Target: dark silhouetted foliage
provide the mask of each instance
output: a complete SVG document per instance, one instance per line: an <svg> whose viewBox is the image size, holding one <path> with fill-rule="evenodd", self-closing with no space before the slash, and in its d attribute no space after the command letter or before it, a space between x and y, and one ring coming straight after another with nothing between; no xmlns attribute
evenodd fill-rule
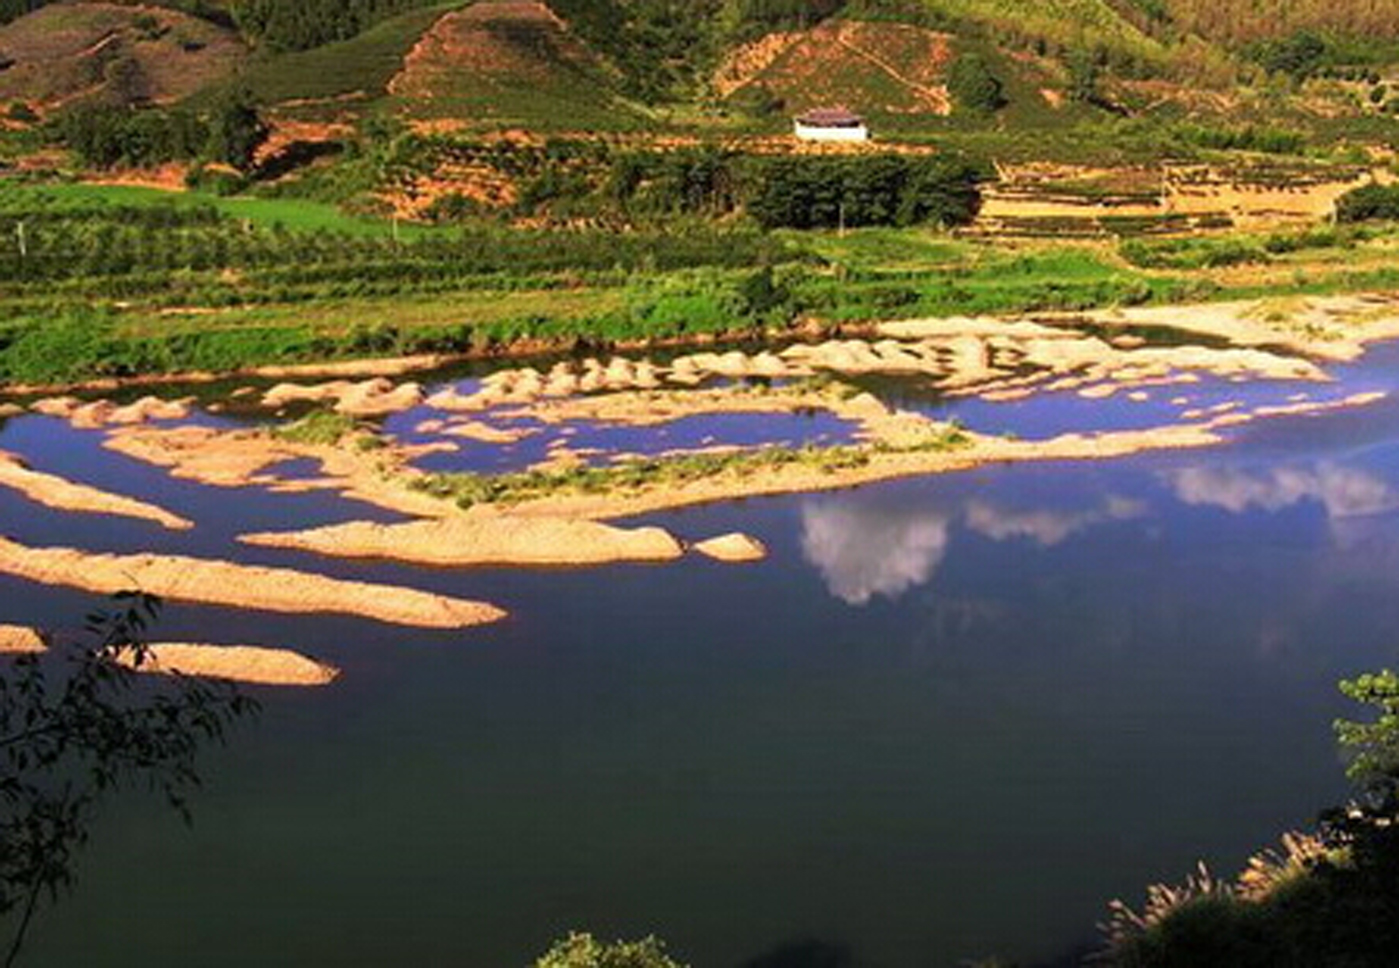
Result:
<svg viewBox="0 0 1399 968"><path fill-rule="evenodd" d="M1338 222L1358 222L1374 220L1399 220L1399 186L1389 186L1373 184L1354 189L1342 196L1337 202L1336 215Z"/></svg>
<svg viewBox="0 0 1399 968"><path fill-rule="evenodd" d="M147 624L157 616L159 601L139 592L116 595L114 611L98 611L88 617L84 639L65 648L54 642L47 652L20 656L4 667L0 676L0 915L17 919L6 963L14 963L40 901L54 899L75 883L77 853L88 839L96 811L108 795L126 786L144 786L160 793L188 821L188 794L199 784L195 758L206 745L223 741L227 727L257 707L232 687L193 678L173 677L157 688L135 684L135 672L149 657L142 640Z"/></svg>

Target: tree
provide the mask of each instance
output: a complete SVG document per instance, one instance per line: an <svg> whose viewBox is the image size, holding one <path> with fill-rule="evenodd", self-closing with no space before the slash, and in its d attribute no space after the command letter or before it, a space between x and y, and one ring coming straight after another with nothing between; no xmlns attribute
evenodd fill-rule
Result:
<svg viewBox="0 0 1399 968"><path fill-rule="evenodd" d="M1351 851L1356 874L1365 882L1365 895L1387 900L1391 914L1399 914L1399 677L1392 669L1340 683L1340 690L1351 699L1373 708L1378 715L1373 721L1363 722L1340 719L1334 725L1339 742L1353 756L1347 774L1360 790L1359 800L1328 811L1323 815L1323 828L1334 843Z"/></svg>
<svg viewBox="0 0 1399 968"><path fill-rule="evenodd" d="M149 97L149 83L141 65L136 58L128 54L123 54L108 62L103 69L103 77L107 101L119 106L126 106L145 100Z"/></svg>
<svg viewBox="0 0 1399 968"><path fill-rule="evenodd" d="M666 954L664 943L651 936L640 941L604 943L596 940L591 934L575 932L555 943L551 950L537 960L533 968L687 968Z"/></svg>
<svg viewBox="0 0 1399 968"><path fill-rule="evenodd" d="M1102 100L1099 86L1101 78L1101 64L1099 59L1094 53L1084 50L1076 50L1069 53L1065 61L1069 79L1068 90L1068 97L1073 101L1086 104L1093 104Z"/></svg>
<svg viewBox="0 0 1399 968"><path fill-rule="evenodd" d="M1365 787L1380 786L1393 789L1399 782L1399 676L1391 670L1363 675L1356 679L1341 682L1340 690L1354 701L1373 707L1379 714L1374 722L1338 720L1335 725L1338 741L1355 754L1348 769L1348 777Z"/></svg>
<svg viewBox="0 0 1399 968"><path fill-rule="evenodd" d="M207 154L212 160L222 162L245 172L252 167L257 148L268 138L269 130L263 122L250 92L244 87L234 87L215 104L210 116Z"/></svg>
<svg viewBox="0 0 1399 968"><path fill-rule="evenodd" d="M974 52L960 56L954 63L948 76L948 89L957 107L968 112L989 114L999 110L1005 103L1002 83L992 72L985 60Z"/></svg>
<svg viewBox="0 0 1399 968"><path fill-rule="evenodd" d="M1336 220L1343 223L1360 222L1370 220L1393 220L1399 217L1399 186L1371 184L1350 191L1339 198L1336 205Z"/></svg>
<svg viewBox="0 0 1399 968"><path fill-rule="evenodd" d="M1327 53L1327 43L1316 34L1306 30L1301 30L1283 39L1262 42L1254 47L1252 53L1255 60L1269 72L1285 74L1297 80L1303 80L1315 74L1321 67Z"/></svg>
<svg viewBox="0 0 1399 968"><path fill-rule="evenodd" d="M175 676L160 687L136 686L135 672L148 658L148 650L140 641L147 624L158 616L159 600L139 592L116 595L114 610L90 614L84 641L15 659L0 675L0 917L17 917L4 965L14 965L41 900L53 901L74 884L76 852L86 843L95 814L107 795L125 786L142 784L158 792L189 822L187 794L200 783L194 764L199 750L211 742L222 742L227 726L256 710L256 704L231 686Z"/></svg>

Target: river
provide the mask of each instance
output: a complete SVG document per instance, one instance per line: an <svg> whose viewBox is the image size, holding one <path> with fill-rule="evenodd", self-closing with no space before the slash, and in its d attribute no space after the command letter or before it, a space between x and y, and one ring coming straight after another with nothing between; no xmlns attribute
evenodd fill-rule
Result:
<svg viewBox="0 0 1399 968"><path fill-rule="evenodd" d="M744 531L768 544L767 561L739 567L691 557L668 567L446 571L233 545L234 534L394 515L331 495L202 488L99 448L99 436L44 417L13 418L0 429L0 444L44 470L152 500L199 523L192 532L47 510L0 490L2 532L24 543L226 556L485 599L511 611L504 624L457 632L407 630L342 617L286 616L169 604L160 637L289 646L335 663L345 674L323 691L258 691L265 713L209 759L188 830L155 797L128 795L100 817L72 896L40 913L28 955L32 965L521 966L575 927L613 938L655 933L697 968L734 968L800 939L846 949L850 965L947 966L994 954L1036 965L1090 946L1112 898L1138 902L1148 882L1181 879L1200 858L1224 875L1346 793L1329 722L1346 711L1335 681L1399 658L1399 399L1371 407L1250 423L1226 447L1092 463L1002 466L824 494L757 499L646 516L684 536ZM0 577L1 621L73 627L95 598ZM1389 345L1342 372L1335 393L1399 386L1399 351ZM1068 398L1017 404L1011 428L1060 427ZM963 408L971 422L1006 418L972 402ZM1124 406L1091 409L1091 419L1111 421Z"/></svg>

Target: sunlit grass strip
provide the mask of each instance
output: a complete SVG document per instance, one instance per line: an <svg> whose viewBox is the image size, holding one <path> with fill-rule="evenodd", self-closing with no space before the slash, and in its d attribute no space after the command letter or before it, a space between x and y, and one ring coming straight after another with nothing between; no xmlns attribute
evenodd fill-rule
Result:
<svg viewBox="0 0 1399 968"><path fill-rule="evenodd" d="M334 445L360 428L354 417L330 411L319 410L309 413L297 420L273 429L272 436L289 443L316 446Z"/></svg>
<svg viewBox="0 0 1399 968"><path fill-rule="evenodd" d="M560 494L602 494L664 486L679 486L723 475L744 478L788 467L810 468L829 474L867 467L877 454L951 451L970 444L970 437L956 425L940 428L924 441L911 445L894 446L889 444L785 447L773 446L726 452L697 453L648 458L628 458L610 465L531 470L492 475L464 472L436 473L413 479L413 489L455 502L464 509L479 504L516 504Z"/></svg>

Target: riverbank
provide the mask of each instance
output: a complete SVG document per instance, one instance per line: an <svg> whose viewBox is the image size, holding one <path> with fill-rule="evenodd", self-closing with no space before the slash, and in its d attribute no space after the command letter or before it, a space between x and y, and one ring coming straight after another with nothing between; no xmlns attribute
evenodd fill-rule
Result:
<svg viewBox="0 0 1399 968"><path fill-rule="evenodd" d="M164 247L185 245L164 233L206 233L212 261L175 277L136 265L88 276L109 254L94 253L91 264L60 259L43 265L43 278L21 277L0 299L6 322L0 346L0 381L6 393L110 392L118 386L209 383L234 374L250 379L348 378L421 372L461 361L512 359L586 349L608 353L746 339L781 343L830 335L866 337L885 319L1103 311L1118 307L1185 307L1218 300L1315 297L1396 288L1399 279L1390 262L1393 227L1280 227L1267 236L1210 235L1157 241L980 239L914 228L762 234L714 227L665 233L490 232L417 241L387 253L379 242L252 233L232 224L182 225L150 227ZM61 230L78 238L86 231L79 219Z"/></svg>
<svg viewBox="0 0 1399 968"><path fill-rule="evenodd" d="M987 374L967 370L966 341L1007 340L1020 352L1042 339L1062 338L1065 330L1097 333L1112 347L1131 348L1132 340L1188 342L1191 338L1221 341L1241 350L1282 351L1304 358L1334 361L1354 359L1369 343L1399 336L1399 299L1392 290L1361 290L1336 294L1295 293L1150 306L1110 306L1070 311L1050 310L968 316L959 314L901 319L846 321L830 325L811 320L807 325L764 333L771 350L752 354L703 350L726 341L723 332L699 332L662 339L609 341L604 359L646 360L650 351L662 351L672 382L690 386L712 376L773 378L825 369L841 372L921 372L937 375L953 368L926 357L883 362L871 348L881 341L939 341L964 357L955 361L966 389L974 388ZM134 388L227 381L366 380L440 371L466 363L534 358L577 350L576 336L554 341L529 339L451 352L252 366L41 383L0 383L0 395L19 400L64 393L101 394ZM602 363L591 386L586 365L572 388L552 388L551 396L578 390L647 388L646 371L620 379ZM80 415L102 423L125 422L120 409L113 419L89 402ZM279 402L344 397L332 387L318 393L286 394ZM752 331L736 330L726 335L751 347L756 335ZM1102 361L1087 357L1047 361L1062 367ZM1239 363L1241 370L1263 360L1259 375L1268 375L1266 356ZM365 409L366 416L392 411L395 402ZM568 352L582 364L595 357ZM75 410L81 402L64 398L63 405ZM1046 361L1026 359L1032 366ZM773 352L783 350L783 362Z"/></svg>

